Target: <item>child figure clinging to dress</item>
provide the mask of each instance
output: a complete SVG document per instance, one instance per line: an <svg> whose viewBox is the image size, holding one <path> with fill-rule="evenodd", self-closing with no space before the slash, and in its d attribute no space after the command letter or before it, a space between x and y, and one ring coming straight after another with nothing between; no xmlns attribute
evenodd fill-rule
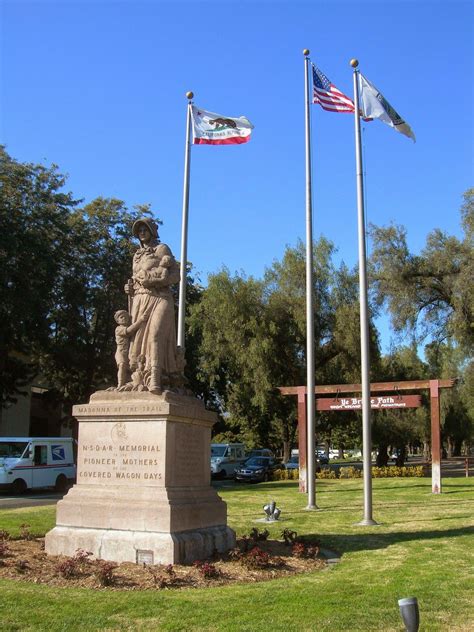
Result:
<svg viewBox="0 0 474 632"><path fill-rule="evenodd" d="M115 357L118 369L117 390L124 386L129 380L130 369L129 362L129 356L130 338L141 326L149 318L149 313L145 314L134 323L132 325L130 314L124 310L119 310L114 314L114 318L117 324L115 331L115 338L117 347Z"/></svg>

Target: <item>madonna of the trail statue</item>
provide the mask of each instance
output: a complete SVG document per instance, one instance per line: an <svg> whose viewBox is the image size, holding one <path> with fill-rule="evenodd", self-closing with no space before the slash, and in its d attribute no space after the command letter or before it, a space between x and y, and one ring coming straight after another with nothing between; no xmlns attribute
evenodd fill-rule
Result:
<svg viewBox="0 0 474 632"><path fill-rule="evenodd" d="M194 396L184 387L183 360L176 343L174 299L171 288L180 278L179 267L167 245L159 243L156 222L148 218L136 220L132 233L141 243L133 258L132 274L125 291L128 296L128 310L120 309L115 314L116 359L118 370L118 386L91 394L89 403L75 404L72 414L78 419L77 483L57 505L56 525L45 537L45 549L48 554L74 556L79 548L89 551L97 558L119 562L134 562L147 565L185 563L210 558L215 551L224 552L235 546L235 533L227 525L227 506L210 484L211 430L217 419L216 413L206 410L203 400Z"/></svg>
<svg viewBox="0 0 474 632"><path fill-rule="evenodd" d="M176 344L174 300L170 287L180 281L179 267L168 246L159 242L157 225L152 219L142 218L135 222L132 229L133 236L138 238L140 245L133 258L132 277L124 287L129 300L130 325L127 329L128 345L128 366L123 361L124 335L119 336L116 331L117 349L117 365L122 360L122 372L119 365L119 377L117 391L148 391L159 394L166 389L177 389L183 386L183 358ZM144 363L143 370L139 371L139 360ZM123 374L127 372L127 379L123 379ZM132 373L135 379L129 380ZM119 354L119 345L123 346Z"/></svg>

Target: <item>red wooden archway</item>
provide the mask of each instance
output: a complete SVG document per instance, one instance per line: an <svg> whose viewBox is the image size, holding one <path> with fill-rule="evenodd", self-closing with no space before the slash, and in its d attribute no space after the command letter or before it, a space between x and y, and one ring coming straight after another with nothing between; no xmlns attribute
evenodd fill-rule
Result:
<svg viewBox="0 0 474 632"><path fill-rule="evenodd" d="M430 394L431 428L432 493L441 494L441 444L440 421L440 389L454 387L455 379L436 380L419 380L409 381L372 383L370 387L371 393L388 393L393 392L397 394L401 391L412 391L429 390ZM307 439L306 397L307 391L306 386L298 386L296 387L279 387L280 392L284 395L296 395L298 410L298 430L300 474L300 492L306 492L306 461ZM315 387L315 395L321 395L348 393L361 393L361 384L343 384L341 385L323 385Z"/></svg>

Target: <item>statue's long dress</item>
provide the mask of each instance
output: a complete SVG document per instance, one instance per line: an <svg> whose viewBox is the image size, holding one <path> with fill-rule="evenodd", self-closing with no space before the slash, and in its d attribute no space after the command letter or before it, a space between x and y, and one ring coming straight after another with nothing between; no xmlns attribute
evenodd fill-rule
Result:
<svg viewBox="0 0 474 632"><path fill-rule="evenodd" d="M168 246L160 243L158 246L141 248L135 253L133 261L133 277L141 270L145 270L152 278L156 271L156 283L150 287L145 287L135 279L131 314L133 323L150 311L149 318L135 334L131 341L129 354L131 370L136 369L138 357L142 355L146 357L145 370L150 371L158 369L160 374L172 374L178 372L175 322L174 300L169 286L179 281L179 268ZM168 278L163 282L157 269L163 256L169 255L172 259Z"/></svg>

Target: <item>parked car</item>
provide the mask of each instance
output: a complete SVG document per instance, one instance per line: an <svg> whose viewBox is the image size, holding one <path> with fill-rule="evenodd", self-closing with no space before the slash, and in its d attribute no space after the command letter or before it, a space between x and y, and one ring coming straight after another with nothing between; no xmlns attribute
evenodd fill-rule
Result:
<svg viewBox="0 0 474 632"><path fill-rule="evenodd" d="M299 469L299 455L293 455L289 460L289 461L284 464L284 467L289 470ZM321 455L315 455L315 462L316 472L321 472L321 465L324 465L328 463L328 459L325 455L319 456Z"/></svg>
<svg viewBox="0 0 474 632"><path fill-rule="evenodd" d="M241 467L236 469L234 477L236 481L247 482L260 482L269 480L273 472L280 469L284 469L284 465L271 457L255 456L247 460Z"/></svg>
<svg viewBox="0 0 474 632"><path fill-rule="evenodd" d="M262 448L260 449L254 449L250 450L246 456L247 459L254 457L260 456L265 457L269 457L274 458L274 453L269 449Z"/></svg>
<svg viewBox="0 0 474 632"><path fill-rule="evenodd" d="M284 464L285 468L289 470L295 469L299 469L299 456L295 455L290 457L289 461Z"/></svg>
<svg viewBox="0 0 474 632"><path fill-rule="evenodd" d="M329 462L329 460L326 454L321 452L318 452L316 455L317 460L318 460L321 465L327 465Z"/></svg>

